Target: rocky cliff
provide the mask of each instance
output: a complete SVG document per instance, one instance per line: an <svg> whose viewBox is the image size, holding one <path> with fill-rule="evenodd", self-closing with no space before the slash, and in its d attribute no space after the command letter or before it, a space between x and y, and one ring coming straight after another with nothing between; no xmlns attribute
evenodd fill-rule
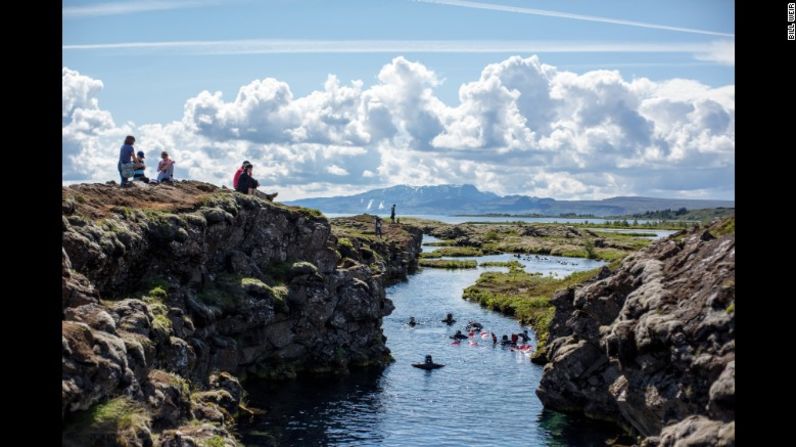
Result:
<svg viewBox="0 0 796 447"><path fill-rule="evenodd" d="M373 271L382 274L387 285L406 279L407 275L415 272L418 267L418 259L422 249L421 245L423 230L419 226L385 222L383 224L381 237L375 236L374 216L364 214L356 216L331 218L333 233L337 237L338 250L343 258L343 265L353 262L369 265Z"/></svg>
<svg viewBox="0 0 796 447"><path fill-rule="evenodd" d="M734 446L735 392L735 248L734 217L711 226L677 234L627 258L615 271L579 288L558 293L553 299L556 309L550 332L548 358L537 394L546 407L561 411L582 413L593 418L611 420L639 435L643 446Z"/></svg>
<svg viewBox="0 0 796 447"><path fill-rule="evenodd" d="M63 386L64 445L122 445L139 446L237 445L231 429L236 414L247 409L240 404L244 394L237 378L288 378L300 373L329 373L390 360L380 322L394 308L384 294L385 270L393 280L412 265L401 256L383 257L374 266L341 256L329 221L313 210L283 206L199 182L180 182L174 185L145 185L123 190L111 185L75 185L63 189ZM412 233L395 246L419 251L421 235Z"/></svg>

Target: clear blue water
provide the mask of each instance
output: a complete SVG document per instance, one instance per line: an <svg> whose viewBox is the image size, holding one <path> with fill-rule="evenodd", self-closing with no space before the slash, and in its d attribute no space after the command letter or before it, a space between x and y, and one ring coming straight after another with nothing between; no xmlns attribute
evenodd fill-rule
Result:
<svg viewBox="0 0 796 447"><path fill-rule="evenodd" d="M245 445L358 446L516 446L602 446L606 438L616 433L614 428L544 410L535 393L543 368L533 364L525 354L500 347L478 337L474 347L466 341L456 346L449 337L458 329L463 330L468 320L476 320L499 337L528 329L512 319L463 300L462 293L484 270L506 270L502 268L480 268L471 270L424 269L403 282L389 288L387 292L395 305L395 311L384 319L383 330L395 361L383 370L360 371L342 378L309 379L273 384L262 383L248 386L250 405L269 411L267 415L240 427ZM601 265L599 261L548 256L536 258L532 255L521 259L528 270L559 276ZM412 367L412 363L421 362L427 353L446 367L432 371L426 371ZM510 255L478 257L479 261L517 259ZM453 313L456 323L449 327L441 321L448 312ZM406 324L412 315L419 323L413 328Z"/></svg>

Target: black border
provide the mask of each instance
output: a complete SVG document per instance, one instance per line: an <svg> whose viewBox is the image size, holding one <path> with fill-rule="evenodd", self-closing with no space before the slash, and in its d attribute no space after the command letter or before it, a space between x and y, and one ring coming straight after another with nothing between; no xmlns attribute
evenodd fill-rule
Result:
<svg viewBox="0 0 796 447"><path fill-rule="evenodd" d="M783 308L791 301L789 263L772 269L772 252L792 253L792 232L784 224L793 218L775 215L772 226L757 219L789 211L794 167L789 163L796 127L793 61L796 57L796 41L786 41L786 2L736 2L736 111L736 203L742 256L736 284L744 296L736 319L741 336L735 340L742 359L736 366L741 385L736 406L742 423L736 431L737 439L760 445L780 445L779 429L788 427L783 419L789 412L790 365L793 314ZM8 84L29 113L18 116L31 127L22 130L15 124L4 132L8 138L20 133L20 143L34 147L6 143L7 154L14 152L21 158L6 169L19 177L7 186L14 207L3 219L12 229L6 232L5 260L26 277L21 282L15 272L9 283L28 285L21 290L9 286L3 297L13 305L24 304L29 308L4 311L6 330L16 325L5 341L18 352L4 362L5 370L14 377L5 384L20 397L10 410L29 427L7 427L31 444L60 445L60 380L58 376L61 310L57 298L60 289L61 235L62 130L59 125L62 67L62 4L46 5L36 2L25 12L14 12L31 18L24 39L41 39L21 51L25 52L24 63L6 66L21 75L16 84ZM29 166L34 165L38 173L32 181ZM31 89L38 90L35 100L30 98ZM772 202L770 198L780 205L772 211ZM41 139L43 122L47 133Z"/></svg>

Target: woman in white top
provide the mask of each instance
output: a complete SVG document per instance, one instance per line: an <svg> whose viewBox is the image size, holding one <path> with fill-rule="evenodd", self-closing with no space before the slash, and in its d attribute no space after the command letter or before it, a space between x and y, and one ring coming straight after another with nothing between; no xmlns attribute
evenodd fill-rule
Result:
<svg viewBox="0 0 796 447"><path fill-rule="evenodd" d="M160 182L166 181L170 183L173 179L174 160L170 159L168 154L165 150L161 154L161 159L158 164L158 174L157 181Z"/></svg>

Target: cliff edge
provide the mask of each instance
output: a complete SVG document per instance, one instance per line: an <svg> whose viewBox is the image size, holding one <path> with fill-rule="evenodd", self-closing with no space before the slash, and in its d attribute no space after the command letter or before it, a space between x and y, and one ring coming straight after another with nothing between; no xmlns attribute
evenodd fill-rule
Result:
<svg viewBox="0 0 796 447"><path fill-rule="evenodd" d="M239 378L290 378L302 373L337 373L352 367L385 364L390 358L381 329L382 318L394 309L384 292L385 276L367 264L341 256L330 222L315 210L280 205L201 182L188 181L167 185L146 185L125 189L97 183L63 187L63 357L62 389L65 445L117 445L142 446L235 445L234 418L248 411ZM408 248L420 246L420 234L408 233L401 243ZM398 267L383 267L384 271L399 272Z"/></svg>

